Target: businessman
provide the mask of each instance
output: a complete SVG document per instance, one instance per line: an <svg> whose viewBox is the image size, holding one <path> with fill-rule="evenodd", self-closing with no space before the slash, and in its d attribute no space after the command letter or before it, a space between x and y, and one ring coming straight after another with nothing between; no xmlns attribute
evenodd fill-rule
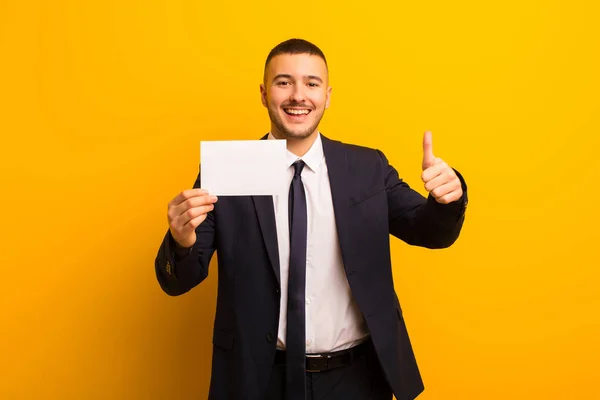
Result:
<svg viewBox="0 0 600 400"><path fill-rule="evenodd" d="M428 195L425 199L402 180L381 151L335 141L321 134L318 127L331 98L326 57L316 45L301 39L292 39L275 46L267 57L260 91L262 103L267 109L271 124L270 131L262 140L287 139L287 196L229 196L218 199L202 189L199 175L193 188L179 193L168 205L169 229L159 249L155 264L156 276L163 290L173 296L186 293L207 278L210 259L216 250L219 269L217 307L214 324L212 370L209 399L275 400L336 399L350 400L387 399L409 400L416 398L424 389L393 283L389 241L390 234L409 244L433 249L446 248L455 242L462 228L467 202L466 185L461 175L434 154L431 133L425 133L423 139L422 179Z"/></svg>

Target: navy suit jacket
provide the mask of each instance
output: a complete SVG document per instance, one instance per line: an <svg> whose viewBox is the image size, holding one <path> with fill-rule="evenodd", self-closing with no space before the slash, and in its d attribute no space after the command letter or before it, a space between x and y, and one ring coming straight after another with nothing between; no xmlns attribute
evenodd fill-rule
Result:
<svg viewBox="0 0 600 400"><path fill-rule="evenodd" d="M462 199L447 205L438 203L431 197L425 198L402 181L381 151L334 141L321 136L328 169L335 217L345 272L354 298L366 322L385 376L398 400L413 400L424 388L407 332L401 308L394 289L390 252L390 234L409 244L429 248L445 248L454 243L462 227L467 200L466 185L459 173L464 193ZM197 240L188 257L175 262L173 238L167 233L158 252L155 263L156 276L161 287L169 295L182 295L207 278L210 259L216 249L218 261L218 292L216 314L214 324L212 370L209 399L227 399L262 400L265 395L275 356L278 328L280 297L280 272L274 208L271 196L222 196L202 224L196 229ZM200 176L193 187L200 187Z"/></svg>

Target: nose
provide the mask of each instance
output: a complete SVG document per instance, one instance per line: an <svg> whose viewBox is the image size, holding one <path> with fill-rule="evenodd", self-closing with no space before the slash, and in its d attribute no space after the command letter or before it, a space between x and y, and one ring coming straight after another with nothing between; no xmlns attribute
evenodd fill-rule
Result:
<svg viewBox="0 0 600 400"><path fill-rule="evenodd" d="M302 103L305 97L303 88L304 89L303 85L294 85L289 100L293 103Z"/></svg>

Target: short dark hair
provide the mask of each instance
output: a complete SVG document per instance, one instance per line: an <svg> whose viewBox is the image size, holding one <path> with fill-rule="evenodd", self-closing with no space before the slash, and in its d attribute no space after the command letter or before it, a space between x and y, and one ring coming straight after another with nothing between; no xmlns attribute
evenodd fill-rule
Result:
<svg viewBox="0 0 600 400"><path fill-rule="evenodd" d="M317 46L310 42L303 39L294 38L285 41L279 44L272 49L267 57L265 64L265 71L271 59L278 55L285 54L308 54L317 56L323 59L327 68L327 62L324 53Z"/></svg>

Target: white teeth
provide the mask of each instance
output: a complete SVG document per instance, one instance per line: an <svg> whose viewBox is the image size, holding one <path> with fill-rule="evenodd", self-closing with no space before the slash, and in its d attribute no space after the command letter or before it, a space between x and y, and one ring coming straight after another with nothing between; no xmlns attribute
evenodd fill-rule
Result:
<svg viewBox="0 0 600 400"><path fill-rule="evenodd" d="M291 109L285 109L286 113L296 115L305 115L309 113L309 110L305 109L301 110Z"/></svg>

